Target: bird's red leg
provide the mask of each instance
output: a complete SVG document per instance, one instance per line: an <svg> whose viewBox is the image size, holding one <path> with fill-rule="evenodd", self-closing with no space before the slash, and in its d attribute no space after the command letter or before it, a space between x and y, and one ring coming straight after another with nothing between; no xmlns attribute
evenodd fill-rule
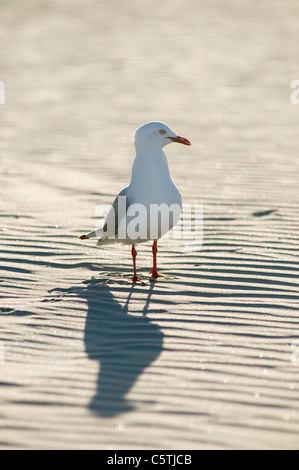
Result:
<svg viewBox="0 0 299 470"><path fill-rule="evenodd" d="M157 247L157 243L156 239L153 243L152 247L153 259L153 268L150 272L151 276L153 279L157 279L159 277L164 277L158 273L157 268L157 260L156 255L158 251Z"/></svg>
<svg viewBox="0 0 299 470"><path fill-rule="evenodd" d="M133 261L133 265L134 273L132 279L132 283L139 283L137 282L144 284L143 280L137 276L136 267L136 260L137 252L133 244L132 246L132 250L131 250Z"/></svg>

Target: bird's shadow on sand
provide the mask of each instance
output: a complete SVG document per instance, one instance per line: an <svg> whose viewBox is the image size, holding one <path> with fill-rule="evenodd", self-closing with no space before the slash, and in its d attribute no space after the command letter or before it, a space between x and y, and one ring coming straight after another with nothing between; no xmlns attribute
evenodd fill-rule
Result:
<svg viewBox="0 0 299 470"><path fill-rule="evenodd" d="M72 292L87 300L88 306L84 338L86 351L90 359L99 362L96 392L89 406L93 413L100 416L111 417L135 409L134 404L128 401L126 396L145 369L151 365L159 356L163 347L163 334L158 325L152 322L147 316L151 303L151 299L154 289L154 282L147 286L111 286L106 283L102 283L93 279L84 282L86 287L72 289ZM137 299L142 306L142 310L130 313L130 302L134 296L134 292L137 287L139 297L141 291L143 300ZM114 290L118 295L122 292L122 298L126 299L123 307L113 294ZM161 312L161 308L150 311Z"/></svg>

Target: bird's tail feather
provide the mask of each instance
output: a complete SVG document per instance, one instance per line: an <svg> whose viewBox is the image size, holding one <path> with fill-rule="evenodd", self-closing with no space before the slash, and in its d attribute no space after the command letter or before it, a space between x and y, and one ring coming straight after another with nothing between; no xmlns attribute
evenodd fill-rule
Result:
<svg viewBox="0 0 299 470"><path fill-rule="evenodd" d="M79 239L83 240L85 239L94 238L98 238L97 234L96 236L96 231L93 231L86 234L82 234L84 235L79 236Z"/></svg>

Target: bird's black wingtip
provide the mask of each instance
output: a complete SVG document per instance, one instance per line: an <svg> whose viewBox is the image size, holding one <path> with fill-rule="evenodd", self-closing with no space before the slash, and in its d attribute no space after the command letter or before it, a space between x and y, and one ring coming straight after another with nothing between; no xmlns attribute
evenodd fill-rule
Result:
<svg viewBox="0 0 299 470"><path fill-rule="evenodd" d="M78 238L82 240L87 239L89 238L84 234L78 237Z"/></svg>

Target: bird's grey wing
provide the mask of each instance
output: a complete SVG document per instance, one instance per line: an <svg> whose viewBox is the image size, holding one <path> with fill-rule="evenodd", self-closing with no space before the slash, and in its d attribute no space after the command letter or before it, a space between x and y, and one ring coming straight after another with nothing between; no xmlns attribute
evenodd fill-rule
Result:
<svg viewBox="0 0 299 470"><path fill-rule="evenodd" d="M118 222L125 216L130 203L128 199L127 192L128 187L126 187L118 194L113 203L106 217L103 227L102 226L103 236L107 237L115 235L116 238L118 231Z"/></svg>
<svg viewBox="0 0 299 470"><path fill-rule="evenodd" d="M117 195L113 203L106 216L103 227L94 230L86 234L80 236L79 238L82 239L96 238L100 239L116 239L118 232L118 222L125 215L128 208L130 204L127 195L127 186Z"/></svg>

